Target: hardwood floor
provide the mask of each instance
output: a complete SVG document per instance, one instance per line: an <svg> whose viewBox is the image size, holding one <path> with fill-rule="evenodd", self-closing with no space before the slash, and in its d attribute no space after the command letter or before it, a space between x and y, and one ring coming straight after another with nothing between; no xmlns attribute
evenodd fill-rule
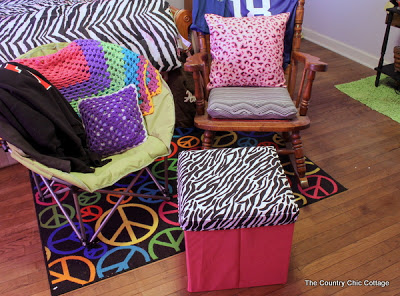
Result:
<svg viewBox="0 0 400 296"><path fill-rule="evenodd" d="M345 192L301 209L295 229L288 283L284 285L279 285L189 294L198 296L316 295L400 295L400 201L398 197L400 188L400 125L343 94L335 88L335 84L349 82L375 74L374 71L305 40L302 45L302 50L317 56L329 64L328 72L317 75L314 86L310 112L312 126L302 134L306 155L347 188ZM50 294L27 172L20 164L0 170L0 295L41 295L46 296ZM184 253L77 290L69 295L139 295L143 296L176 295L189 295L186 290L186 277ZM351 280L360 281L369 280L390 281L389 287L369 286L335 286L307 285L306 280L319 281Z"/></svg>

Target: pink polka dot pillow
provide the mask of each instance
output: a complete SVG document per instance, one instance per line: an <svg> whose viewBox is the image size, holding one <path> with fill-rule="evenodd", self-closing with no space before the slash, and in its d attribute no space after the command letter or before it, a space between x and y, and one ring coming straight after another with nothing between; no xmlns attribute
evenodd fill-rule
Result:
<svg viewBox="0 0 400 296"><path fill-rule="evenodd" d="M211 64L209 89L217 87L230 86L248 86L279 87L285 84L283 65L284 38L287 21L289 17L289 13L284 13L272 16L238 17L223 17L212 14L206 14L205 17L210 30L210 49L212 57L212 64Z"/></svg>

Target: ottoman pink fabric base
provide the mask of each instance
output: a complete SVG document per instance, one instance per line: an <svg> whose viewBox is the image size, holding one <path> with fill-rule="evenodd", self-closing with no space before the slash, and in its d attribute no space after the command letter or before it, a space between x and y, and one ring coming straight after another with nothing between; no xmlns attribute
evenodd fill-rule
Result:
<svg viewBox="0 0 400 296"><path fill-rule="evenodd" d="M284 225L209 231L185 231L186 257L188 280L188 292L194 292L239 288L278 284L285 284L287 279L294 227L294 223Z"/></svg>

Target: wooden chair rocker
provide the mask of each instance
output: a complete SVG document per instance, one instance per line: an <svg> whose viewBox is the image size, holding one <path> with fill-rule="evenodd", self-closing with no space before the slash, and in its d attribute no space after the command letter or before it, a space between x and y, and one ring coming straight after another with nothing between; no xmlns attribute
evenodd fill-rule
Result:
<svg viewBox="0 0 400 296"><path fill-rule="evenodd" d="M213 14L201 15L201 2L196 6L198 10L193 10L193 20L207 19L210 34L195 31L199 50L187 59L183 69L192 73L195 81L196 111L195 126L204 130L203 149L210 149L213 145L213 138L216 131L278 132L286 142L286 147L278 149L278 153L290 155L293 166L303 188L309 187L306 175L306 165L300 131L310 127L310 120L307 114L310 102L312 86L316 73L326 71L328 66L316 57L299 51L300 47L305 0L286 0L287 4L287 11L293 10L290 14L284 13L268 16L240 17L224 17ZM300 64L304 65L299 85L296 84ZM283 55L283 44L287 53ZM246 1L241 1L241 6L245 5ZM284 70L283 63L288 64ZM236 10L234 16L238 16Z"/></svg>

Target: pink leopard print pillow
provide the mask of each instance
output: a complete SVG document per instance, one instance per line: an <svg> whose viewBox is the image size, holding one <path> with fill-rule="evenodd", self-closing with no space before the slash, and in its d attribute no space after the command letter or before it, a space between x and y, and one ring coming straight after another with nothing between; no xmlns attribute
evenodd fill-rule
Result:
<svg viewBox="0 0 400 296"><path fill-rule="evenodd" d="M253 86L276 87L284 86L285 81L283 65L284 36L289 13L283 13L272 16L238 17L223 17L212 14L206 14L205 17L210 30L210 46L211 54L213 59L211 64L209 89L217 87L230 86Z"/></svg>

